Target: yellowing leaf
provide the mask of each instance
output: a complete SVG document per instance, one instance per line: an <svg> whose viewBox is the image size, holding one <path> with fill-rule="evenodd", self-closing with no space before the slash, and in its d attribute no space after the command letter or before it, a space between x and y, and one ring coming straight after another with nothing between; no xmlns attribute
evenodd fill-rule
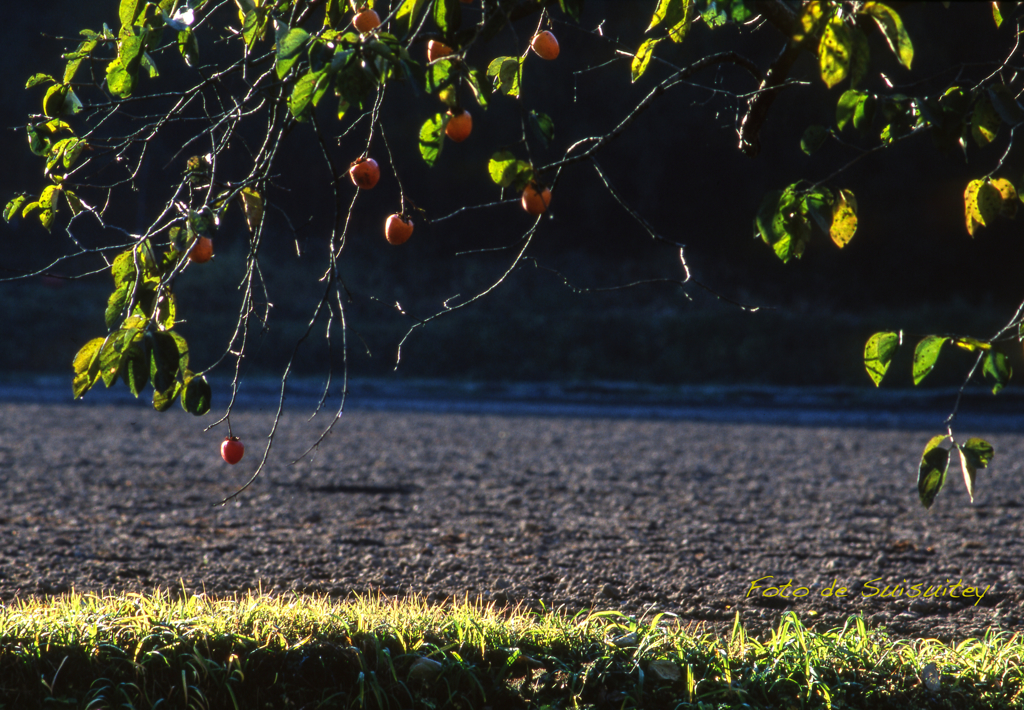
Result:
<svg viewBox="0 0 1024 710"><path fill-rule="evenodd" d="M801 31L794 34L792 39L797 43L801 42L807 37L816 33L819 27L828 17L829 13L826 4L820 0L812 0L803 7L800 18Z"/></svg>
<svg viewBox="0 0 1024 710"><path fill-rule="evenodd" d="M1000 212L1001 216L1012 219L1016 216L1018 204L1018 195L1016 189L1010 181L1004 178L997 178L990 181L991 186L995 188L1000 194L1002 201Z"/></svg>
<svg viewBox="0 0 1024 710"><path fill-rule="evenodd" d="M830 230L830 236L839 248L843 248L853 237L858 225L856 198L851 190L843 189L838 192L837 199L833 207L832 224Z"/></svg>
<svg viewBox="0 0 1024 710"><path fill-rule="evenodd" d="M982 94L975 104L971 122L971 134L978 146L983 147L992 142L995 138L1002 122L1000 117L986 94Z"/></svg>
<svg viewBox="0 0 1024 710"><path fill-rule="evenodd" d="M879 2L866 2L861 11L872 16L875 20L886 39L887 43L902 65L910 69L914 54L913 45L899 15L892 8Z"/></svg>
<svg viewBox="0 0 1024 710"><path fill-rule="evenodd" d="M645 73L652 58L654 49L657 44L660 40L655 38L649 38L642 43L631 63L631 80L635 83Z"/></svg>
<svg viewBox="0 0 1024 710"><path fill-rule="evenodd" d="M947 435L937 435L931 439L925 447L919 467L918 481L919 497L924 507L930 508L936 496L944 484L948 467L950 451L940 446L948 437Z"/></svg>
<svg viewBox="0 0 1024 710"><path fill-rule="evenodd" d="M829 88L836 86L848 75L853 48L848 29L845 24L840 21L831 21L826 28L819 44L819 65L822 79Z"/></svg>
<svg viewBox="0 0 1024 710"><path fill-rule="evenodd" d="M879 332L871 336L866 343L864 353L864 362L867 373L877 387L881 383L902 340L902 333L888 332Z"/></svg>
<svg viewBox="0 0 1024 710"><path fill-rule="evenodd" d="M999 190L990 183L982 180L974 180L969 183L964 193L965 205L965 220L968 231L972 238L979 226L988 226L993 219L1003 210L1003 198Z"/></svg>
<svg viewBox="0 0 1024 710"><path fill-rule="evenodd" d="M262 197L257 191L251 188L243 188L239 194L246 220L247 225L251 232L255 232L262 219L264 209Z"/></svg>

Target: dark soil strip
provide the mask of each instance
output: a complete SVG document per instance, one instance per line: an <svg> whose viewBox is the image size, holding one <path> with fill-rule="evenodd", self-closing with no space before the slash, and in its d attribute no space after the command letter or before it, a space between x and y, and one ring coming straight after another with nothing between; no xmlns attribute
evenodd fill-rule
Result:
<svg viewBox="0 0 1024 710"><path fill-rule="evenodd" d="M352 411L315 455L290 466L326 424L302 411L285 417L263 478L227 507L212 506L251 476L272 418L264 412L236 413L231 426L249 445L244 462L231 468L217 454L225 431L201 432L212 420L130 406L1 404L0 409L0 599L50 595L70 590L97 592L175 588L221 595L252 588L345 596L354 592L419 593L434 601L453 596L532 606L615 609L634 614L669 611L685 619L728 625L738 609L747 628L760 633L785 610L796 610L807 623L830 628L856 612L899 636L964 638L994 627L1020 631L1024 550L1021 501L1024 436L1002 432L988 436L998 451L991 470L979 473L977 500L969 504L957 467L930 512L916 502L916 467L921 448L933 432L754 424L742 425L653 420Z"/></svg>

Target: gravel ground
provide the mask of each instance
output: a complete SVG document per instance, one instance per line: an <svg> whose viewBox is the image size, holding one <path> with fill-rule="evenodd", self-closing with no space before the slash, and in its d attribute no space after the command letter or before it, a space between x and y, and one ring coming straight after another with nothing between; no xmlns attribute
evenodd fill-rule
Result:
<svg viewBox="0 0 1024 710"><path fill-rule="evenodd" d="M432 601L462 596L530 607L613 609L637 615L664 611L727 628L738 610L747 628L760 635L786 610L795 610L807 624L830 629L857 613L896 636L950 639L979 635L992 627L1021 631L1024 588L1021 492L1024 436L1012 433L961 432L987 436L997 450L992 469L979 474L977 499L969 503L957 466L930 512L916 499L916 464L930 431L598 418L349 410L315 456L301 456L325 422L300 410L284 416L266 470L250 489L224 507L213 505L239 487L255 469L273 416L263 411L237 411L230 421L249 446L244 462L231 468L216 453L226 428L202 431L214 418L196 419L176 409L161 415L142 405L36 404L0 403L0 601L63 593L166 589L222 595L252 589L345 595L375 591L388 595L422 594Z"/></svg>

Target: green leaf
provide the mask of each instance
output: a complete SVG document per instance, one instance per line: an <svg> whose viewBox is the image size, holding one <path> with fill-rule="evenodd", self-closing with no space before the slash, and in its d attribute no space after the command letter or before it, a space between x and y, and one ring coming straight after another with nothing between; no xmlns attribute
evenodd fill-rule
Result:
<svg viewBox="0 0 1024 710"><path fill-rule="evenodd" d="M56 83L56 79L49 75L44 73L35 73L27 81L25 87L27 89L31 88L44 83Z"/></svg>
<svg viewBox="0 0 1024 710"><path fill-rule="evenodd" d="M294 64L300 57L303 49L309 40L310 34L301 28L293 28L277 42L276 72L279 79L283 79Z"/></svg>
<svg viewBox="0 0 1024 710"><path fill-rule="evenodd" d="M176 299L171 291L164 289L160 294L157 300L152 318L162 330L171 330L174 326L176 322Z"/></svg>
<svg viewBox="0 0 1024 710"><path fill-rule="evenodd" d="M147 333L147 339L150 358L150 377L155 390L163 392L172 386L179 372L179 354L176 341L170 334L160 331Z"/></svg>
<svg viewBox="0 0 1024 710"><path fill-rule="evenodd" d="M879 2L868 2L862 7L861 12L871 15L875 20L886 40L890 48L897 57L902 65L910 70L914 54L913 45L900 17L892 8Z"/></svg>
<svg viewBox="0 0 1024 710"><path fill-rule="evenodd" d="M694 8L692 0L660 0L650 22L647 32L662 24L668 24L668 36L675 44L683 41L688 33L692 20Z"/></svg>
<svg viewBox="0 0 1024 710"><path fill-rule="evenodd" d="M302 119L313 102L314 97L317 87L317 82L327 74L326 71L316 73L310 72L301 77L295 84L288 101L288 107L293 116L298 119Z"/></svg>
<svg viewBox="0 0 1024 710"><path fill-rule="evenodd" d="M116 323L121 319L128 307L130 295L134 284L130 280L120 284L110 295L105 313L105 322L108 329L113 328Z"/></svg>
<svg viewBox="0 0 1024 710"><path fill-rule="evenodd" d="M554 124L552 119L546 114L535 111L531 111L529 114L530 123L538 132L546 148L554 136Z"/></svg>
<svg viewBox="0 0 1024 710"><path fill-rule="evenodd" d="M822 79L830 89L846 78L849 73L853 44L850 34L850 29L841 21L833 20L826 27L819 44L819 66Z"/></svg>
<svg viewBox="0 0 1024 710"><path fill-rule="evenodd" d="M137 399L149 380L149 362L146 356L145 348L142 346L143 332L136 328L137 335L132 338L130 346L126 348L122 360L122 378L132 393Z"/></svg>
<svg viewBox="0 0 1024 710"><path fill-rule="evenodd" d="M174 381L166 390L160 391L154 389L153 396L153 403L154 409L159 412L163 412L170 408L175 400L181 392L182 386L180 382Z"/></svg>
<svg viewBox="0 0 1024 710"><path fill-rule="evenodd" d="M179 360L179 370L183 373L188 370L189 362L189 347L184 337L176 331L171 330L166 332L174 339L177 348Z"/></svg>
<svg viewBox="0 0 1024 710"><path fill-rule="evenodd" d="M821 125L815 124L807 127L804 131L802 136L800 145L801 149L805 154L810 155L817 151L829 135L828 129Z"/></svg>
<svg viewBox="0 0 1024 710"><path fill-rule="evenodd" d="M126 68L120 58L116 58L107 66L106 73L108 89L117 97L124 98L130 96L134 88L135 78L135 74Z"/></svg>
<svg viewBox="0 0 1024 710"><path fill-rule="evenodd" d="M178 32L178 48L187 66L192 67L198 64L199 60L199 47L198 42L191 28L186 28Z"/></svg>
<svg viewBox="0 0 1024 710"><path fill-rule="evenodd" d="M76 400L81 397L99 380L99 371L98 356L101 348L105 342L105 338L96 338L87 342L77 353L73 362L74 375L73 384L73 395Z"/></svg>
<svg viewBox="0 0 1024 710"><path fill-rule="evenodd" d="M845 127L854 117L859 107L862 106L868 97L868 93L852 89L849 89L843 93L838 102L836 113L837 126L841 132Z"/></svg>
<svg viewBox="0 0 1024 710"><path fill-rule="evenodd" d="M866 343L864 353L864 363L866 370L876 387L880 385L902 340L902 332L880 332L872 335Z"/></svg>
<svg viewBox="0 0 1024 710"><path fill-rule="evenodd" d="M433 11L433 17L440 30L446 36L452 36L459 28L461 24L461 5L460 0L434 0Z"/></svg>
<svg viewBox="0 0 1024 710"><path fill-rule="evenodd" d="M395 21L406 30L414 25L420 12L428 0L404 0L395 15Z"/></svg>
<svg viewBox="0 0 1024 710"><path fill-rule="evenodd" d="M67 143L64 148L62 155L62 163L65 169L70 169L76 161L87 144L84 140L75 137L67 138Z"/></svg>
<svg viewBox="0 0 1024 710"><path fill-rule="evenodd" d="M919 467L918 482L919 497L925 508L930 508L936 496L944 485L948 468L950 451L940 446L948 437L947 435L937 435L931 439L925 447Z"/></svg>
<svg viewBox="0 0 1024 710"><path fill-rule="evenodd" d="M122 25L132 25L140 13L144 4L144 0L121 0L119 8L119 18Z"/></svg>
<svg viewBox="0 0 1024 710"><path fill-rule="evenodd" d="M49 232L52 228L55 219L55 210L40 210L39 215L40 224Z"/></svg>
<svg viewBox="0 0 1024 710"><path fill-rule="evenodd" d="M64 113L66 100L68 93L68 87L60 84L55 84L49 88L44 96L43 103L43 110L45 116L52 117L58 116Z"/></svg>
<svg viewBox="0 0 1024 710"><path fill-rule="evenodd" d="M474 97L478 104L482 108L486 109L488 104L488 98L489 90L487 90L480 80L480 76L478 70L469 70L465 75L468 81L469 85Z"/></svg>
<svg viewBox="0 0 1024 710"><path fill-rule="evenodd" d="M121 366L121 352L117 347L117 334L111 334L106 340L100 350L98 358L100 376L107 388L113 385L118 378Z"/></svg>
<svg viewBox="0 0 1024 710"><path fill-rule="evenodd" d="M27 200L28 200L28 196L24 195L19 195L8 202L4 209L3 216L5 221L9 223L11 219L15 218Z"/></svg>
<svg viewBox="0 0 1024 710"><path fill-rule="evenodd" d="M248 48L252 48L255 43L263 36L266 26L266 10L262 7L249 9L245 15L243 26L243 38Z"/></svg>
<svg viewBox="0 0 1024 710"><path fill-rule="evenodd" d="M960 457L964 481L972 503L974 499L974 487L977 470L981 468L986 468L994 456L994 449L989 443L979 438L970 438L963 444L957 447Z"/></svg>
<svg viewBox="0 0 1024 710"><path fill-rule="evenodd" d="M61 189L59 185L48 185L43 191L40 197L40 209L48 211L53 211L55 207L55 202Z"/></svg>
<svg viewBox="0 0 1024 710"><path fill-rule="evenodd" d="M516 174L516 158L510 151L504 150L494 153L491 157L488 163L488 171L492 180L502 187L508 187L514 181Z"/></svg>
<svg viewBox="0 0 1024 710"><path fill-rule="evenodd" d="M419 132L419 150L424 160L428 166L433 166L439 157L443 144L443 137L448 118L446 114L437 113L422 125Z"/></svg>
<svg viewBox="0 0 1024 710"><path fill-rule="evenodd" d="M426 91L432 94L436 93L453 82L453 77L449 75L453 63L448 59L441 59L431 64L426 68L425 79Z"/></svg>
<svg viewBox="0 0 1024 710"><path fill-rule="evenodd" d="M857 203L853 192L847 189L841 189L833 206L832 223L829 232L831 238L838 247L842 248L851 240L855 233L858 225L857 208Z"/></svg>
<svg viewBox="0 0 1024 710"><path fill-rule="evenodd" d="M133 282L136 280L137 268L134 248L120 254L115 258L111 268L111 272L114 280L115 287L119 287L126 282Z"/></svg>
<svg viewBox="0 0 1024 710"><path fill-rule="evenodd" d="M947 341L946 337L931 335L921 340L915 348L912 371L914 384L918 385L934 368L940 353L943 344Z"/></svg>
<svg viewBox="0 0 1024 710"><path fill-rule="evenodd" d="M661 38L647 38L641 45L631 63L631 80L634 84L646 71L653 56L654 50Z"/></svg>
<svg viewBox="0 0 1024 710"><path fill-rule="evenodd" d="M63 83L69 85L73 80L81 63L86 59L91 57L93 52L98 44L98 39L94 32L93 36L89 36L82 42L74 52L64 55L64 57L67 61L63 77Z"/></svg>
<svg viewBox="0 0 1024 710"><path fill-rule="evenodd" d="M520 79L521 59L516 57L497 57L489 63L487 70L487 75L493 77L495 81L495 90L517 98L520 92Z"/></svg>
<svg viewBox="0 0 1024 710"><path fill-rule="evenodd" d="M181 402L183 409L187 412L197 416L205 415L210 409L212 397L211 387L204 377L196 376L188 379L181 394Z"/></svg>
<svg viewBox="0 0 1024 710"><path fill-rule="evenodd" d="M983 373L985 377L991 377L994 381L992 391L995 395L1004 388L1012 376L1012 367L1010 366L1006 357L1002 352L990 351L984 355L983 362Z"/></svg>

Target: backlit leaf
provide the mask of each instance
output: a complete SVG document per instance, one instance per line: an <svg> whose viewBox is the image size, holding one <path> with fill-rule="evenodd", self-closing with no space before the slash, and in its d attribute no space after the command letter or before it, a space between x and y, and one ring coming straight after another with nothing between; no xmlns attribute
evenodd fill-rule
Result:
<svg viewBox="0 0 1024 710"><path fill-rule="evenodd" d="M675 44L683 41L688 33L691 24L694 11L692 0L660 0L647 29L648 32L658 26L664 24L668 25L668 36Z"/></svg>
<svg viewBox="0 0 1024 710"><path fill-rule="evenodd" d="M516 158L510 151L499 151L492 155L488 163L488 171L491 178L494 182L502 187L507 187L514 181L516 173Z"/></svg>
<svg viewBox="0 0 1024 710"><path fill-rule="evenodd" d="M1000 191L990 183L982 180L973 180L968 185L964 193L965 207L965 221L969 233L972 237L979 226L988 226L991 222L1003 209L1003 199Z"/></svg>
<svg viewBox="0 0 1024 710"><path fill-rule="evenodd" d="M282 79L288 72L297 60L301 58L302 52L310 37L309 33L300 28L291 28L284 37L277 42L276 71L278 78Z"/></svg>
<svg viewBox="0 0 1024 710"><path fill-rule="evenodd" d="M910 70L914 54L913 45L900 17L892 8L879 2L867 2L862 8L861 12L871 15L875 20L883 34L890 48L897 57L902 65Z"/></svg>
<svg viewBox="0 0 1024 710"><path fill-rule="evenodd" d="M99 379L98 354L105 341L105 338L96 338L89 341L79 350L74 359L73 364L74 375L73 382L73 395L76 400L85 394Z"/></svg>
<svg viewBox="0 0 1024 710"><path fill-rule="evenodd" d="M960 457L964 481L972 503L974 499L974 487L977 470L981 468L986 468L994 456L994 449L988 442L978 438L970 438L963 444L957 447Z"/></svg>
<svg viewBox="0 0 1024 710"><path fill-rule="evenodd" d="M1008 384L1013 372L1012 368L1009 364L1007 358L1003 353L995 351L989 351L984 355L983 364L983 373L985 377L991 377L994 381L992 391L995 395Z"/></svg>
<svg viewBox="0 0 1024 710"><path fill-rule="evenodd" d="M261 222L264 210L262 197L254 188L246 187L239 192L239 199L242 205L247 225L251 232L255 232Z"/></svg>
<svg viewBox="0 0 1024 710"><path fill-rule="evenodd" d="M842 21L832 21L827 25L819 44L819 65L821 78L830 89L847 77L850 68L851 56L853 49L849 28Z"/></svg>
<svg viewBox="0 0 1024 710"><path fill-rule="evenodd" d="M943 344L947 341L946 337L931 335L921 340L915 348L912 371L914 384L918 384L933 370L939 356Z"/></svg>
<svg viewBox="0 0 1024 710"><path fill-rule="evenodd" d="M179 51L185 61L186 65L192 67L199 63L199 49L198 42L194 34L190 28L186 28L178 32L178 43Z"/></svg>
<svg viewBox="0 0 1024 710"><path fill-rule="evenodd" d="M949 437L943 434L933 437L925 447L919 467L918 482L919 497L924 507L930 508L936 496L944 485L949 463L949 450L939 446Z"/></svg>
<svg viewBox="0 0 1024 710"><path fill-rule="evenodd" d="M870 50L867 38L861 30L856 28L851 28L848 33L851 43L850 72L850 83L851 87L855 87L860 84L867 73L870 59Z"/></svg>
<svg viewBox="0 0 1024 710"><path fill-rule="evenodd" d="M987 94L982 94L978 99L975 104L971 120L971 134L976 144L980 147L986 146L995 139L1002 121L992 104Z"/></svg>
<svg viewBox="0 0 1024 710"><path fill-rule="evenodd" d="M833 208L832 223L829 232L830 236L836 245L842 248L851 240L856 231L858 223L856 198L851 190L843 189L838 192Z"/></svg>
<svg viewBox="0 0 1024 710"><path fill-rule="evenodd" d="M990 185L999 192L1002 202L999 215L1012 219L1016 216L1018 205L1018 195L1016 190L1012 183L1007 179L1003 178L998 178L990 180Z"/></svg>
<svg viewBox="0 0 1024 710"><path fill-rule="evenodd" d="M433 12L434 20L443 34L448 35L452 35L459 29L461 22L461 5L460 0L434 0Z"/></svg>
<svg viewBox="0 0 1024 710"><path fill-rule="evenodd" d="M108 303L105 312L105 321L108 328L113 328L125 313L133 286L133 282L127 281L122 283L113 291L108 299Z"/></svg>
<svg viewBox="0 0 1024 710"><path fill-rule="evenodd" d="M419 15L427 0L404 0L395 15L395 20L401 27L406 28L411 27Z"/></svg>
<svg viewBox="0 0 1024 710"><path fill-rule="evenodd" d="M144 0L121 0L118 13L122 25L130 25L134 23L140 12L144 4Z"/></svg>
<svg viewBox="0 0 1024 710"><path fill-rule="evenodd" d="M31 88L44 83L54 83L57 81L51 76L44 73L35 73L27 81L25 85L25 89Z"/></svg>
<svg viewBox="0 0 1024 710"><path fill-rule="evenodd" d="M541 137L546 148L548 144L553 138L554 134L554 123L549 115L532 110L529 114L530 124L537 130Z"/></svg>
<svg viewBox="0 0 1024 710"><path fill-rule="evenodd" d="M180 382L174 381L166 390L160 391L154 389L153 396L153 405L156 411L162 412L170 408L175 400L181 392L182 386Z"/></svg>
<svg viewBox="0 0 1024 710"><path fill-rule="evenodd" d="M495 82L495 90L517 98L520 92L520 79L521 59L516 57L498 57L491 61L487 69L487 75L493 77Z"/></svg>
<svg viewBox="0 0 1024 710"><path fill-rule="evenodd" d="M801 30L793 35L793 40L798 43L815 35L822 24L830 18L831 14L831 8L829 8L827 3L822 0L813 0L804 4L801 10L800 21Z"/></svg>
<svg viewBox="0 0 1024 710"><path fill-rule="evenodd" d="M121 363L121 352L116 346L117 341L116 334L112 334L105 341L100 350L98 358L100 376L107 388L113 385L116 381L119 375Z"/></svg>
<svg viewBox="0 0 1024 710"><path fill-rule="evenodd" d="M132 394L137 398L145 387L149 378L149 363L144 349L141 345L142 335L140 330L138 337L126 351L123 357L122 377Z"/></svg>
<svg viewBox="0 0 1024 710"><path fill-rule="evenodd" d="M837 103L836 118L838 127L841 132L846 125L852 121L859 107L862 107L868 97L867 93L857 90L851 89L844 92Z"/></svg>
<svg viewBox="0 0 1024 710"><path fill-rule="evenodd" d="M188 379L181 394L181 403L184 410L194 415L199 416L206 414L210 410L212 397L212 390L206 379L200 375Z"/></svg>
<svg viewBox="0 0 1024 710"><path fill-rule="evenodd" d="M631 80L635 83L646 71L653 56L654 49L660 40L657 38L647 38L641 45L631 63Z"/></svg>
<svg viewBox="0 0 1024 710"><path fill-rule="evenodd" d="M872 335L866 343L864 353L864 363L867 373L876 386L880 385L902 340L902 332L880 332Z"/></svg>
<svg viewBox="0 0 1024 710"><path fill-rule="evenodd" d="M18 215L19 211L29 198L25 195L19 195L8 202L4 209L3 216L5 221L9 222Z"/></svg>
<svg viewBox="0 0 1024 710"><path fill-rule="evenodd" d="M448 118L446 114L437 113L422 125L419 132L419 148L421 155L428 166L433 166L439 157L443 144L443 137Z"/></svg>

